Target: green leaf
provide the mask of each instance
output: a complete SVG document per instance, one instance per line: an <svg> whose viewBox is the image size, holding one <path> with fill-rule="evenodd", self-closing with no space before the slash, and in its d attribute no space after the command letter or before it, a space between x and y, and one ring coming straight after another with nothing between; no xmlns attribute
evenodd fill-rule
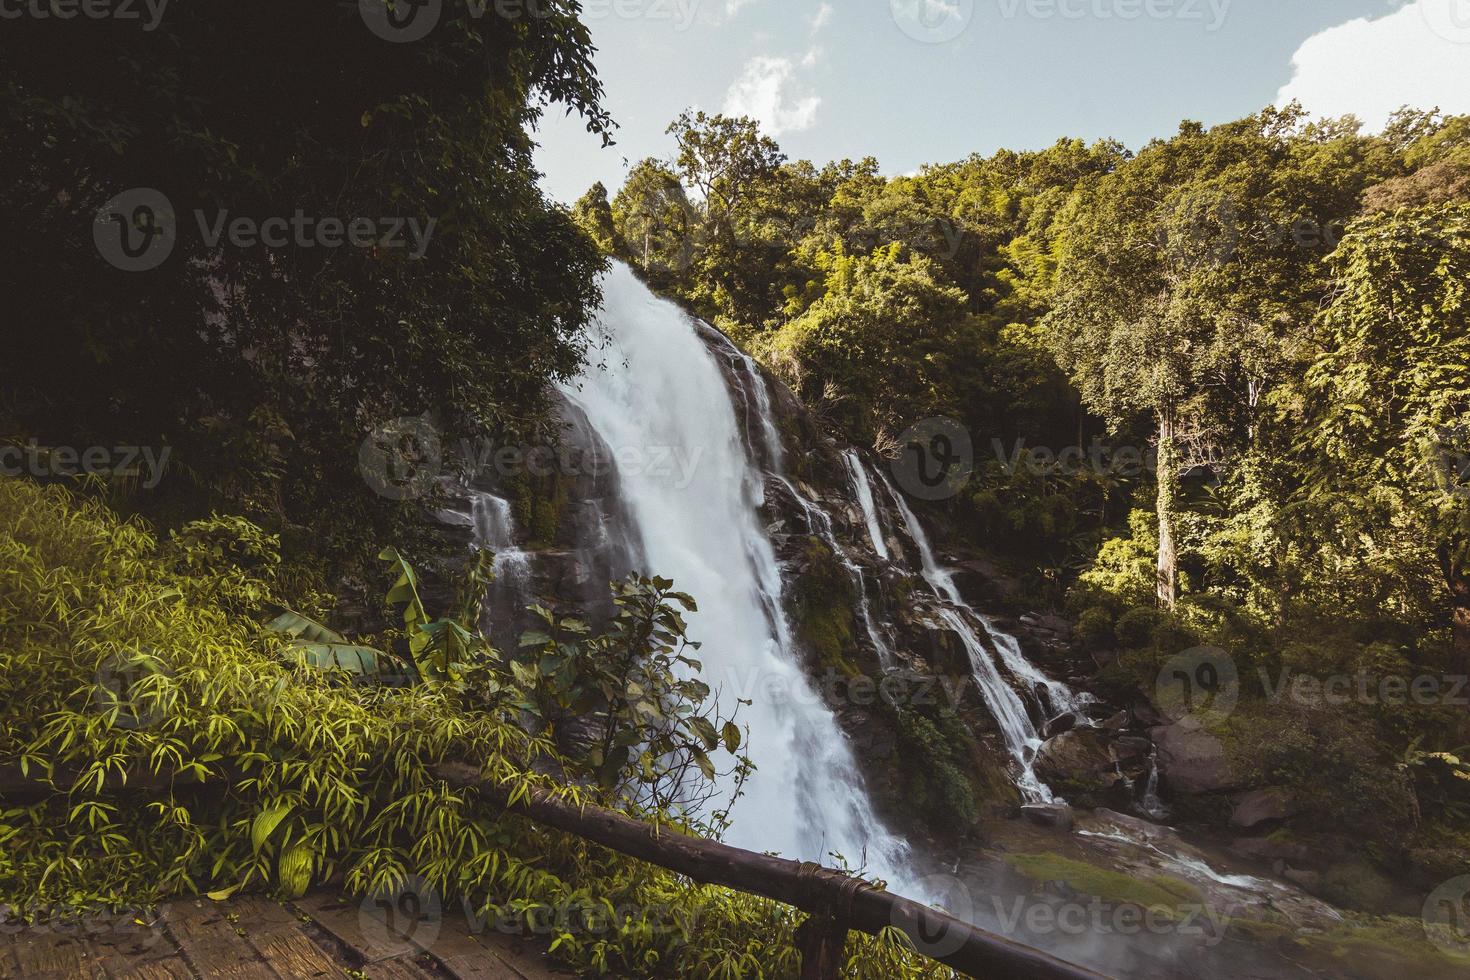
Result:
<svg viewBox="0 0 1470 980"><path fill-rule="evenodd" d="M736 752L740 746L742 741L742 734L738 727L732 722L728 721L724 723L722 730L722 736L725 749L731 753Z"/></svg>
<svg viewBox="0 0 1470 980"><path fill-rule="evenodd" d="M346 643L346 637L315 621L292 610L288 609L266 624L267 629L298 639L316 643Z"/></svg>
<svg viewBox="0 0 1470 980"><path fill-rule="evenodd" d="M251 834L253 850L258 853L278 826L290 813L294 808L294 803L284 802L259 814L253 822Z"/></svg>

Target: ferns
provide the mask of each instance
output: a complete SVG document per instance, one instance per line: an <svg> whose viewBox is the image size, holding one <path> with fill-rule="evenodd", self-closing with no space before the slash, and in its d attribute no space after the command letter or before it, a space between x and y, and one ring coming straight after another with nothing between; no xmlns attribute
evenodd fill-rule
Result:
<svg viewBox="0 0 1470 980"><path fill-rule="evenodd" d="M140 523L123 521L61 490L0 478L0 768L21 767L44 795L29 806L0 802L0 900L23 913L56 905L122 907L182 894L269 890L289 897L339 877L355 893L388 893L415 877L469 915L544 923L548 910L616 909L600 930L554 919L553 956L583 970L627 976L779 977L798 971L793 935L801 916L787 905L702 885L510 815L490 813L427 773L427 766L443 760L468 761L512 787L538 784L576 802L585 795L532 772L563 768L551 741L522 729L508 709L486 707L455 683L386 688L357 686L304 664L290 650L291 641L239 612L274 600L273 563L255 547L241 565L222 536L258 542L248 525L218 520L184 530L162 547ZM853 937L852 977L948 976L942 967L921 966L900 940Z"/></svg>

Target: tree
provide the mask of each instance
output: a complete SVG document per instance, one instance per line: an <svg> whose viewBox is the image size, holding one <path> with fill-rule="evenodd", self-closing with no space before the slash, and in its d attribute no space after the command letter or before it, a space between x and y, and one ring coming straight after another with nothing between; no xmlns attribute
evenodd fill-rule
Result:
<svg viewBox="0 0 1470 980"><path fill-rule="evenodd" d="M693 258L700 227L698 219L677 176L663 164L649 157L634 167L611 205L615 234L623 244L625 258L649 273L678 275L688 269Z"/></svg>
<svg viewBox="0 0 1470 980"><path fill-rule="evenodd" d="M865 256L847 254L842 249L817 256L817 264L825 273L825 293L801 314L763 341L762 351L795 386L810 405L822 403L858 438L872 440L883 431L951 410L957 396L950 384L954 376L954 362L964 358L968 336L964 293L937 280L932 261L909 252L901 243L893 243Z"/></svg>
<svg viewBox="0 0 1470 980"><path fill-rule="evenodd" d="M573 5L557 4L530 21L480 13L455 0L429 35L412 44L390 44L365 27L356 4L177 5L149 32L130 21L25 17L8 24L0 44L0 208L10 217L12 250L0 270L14 331L0 364L8 426L47 445L168 445L173 449L171 475L144 504L154 513L188 517L216 509L246 513L282 535L289 554L371 559L378 536L409 526L415 508L374 495L358 474L357 450L372 429L396 417L431 415L447 447L463 436L528 429L548 418L547 381L580 371L601 259L563 211L548 204L537 187L528 128L551 101L580 112L593 132L612 132L591 62L592 42ZM154 269L129 273L109 264L94 243L94 223L108 199L140 187L166 197L178 219L172 253ZM295 222L298 215L309 231L210 239L237 220ZM347 244L343 226L368 221L370 244ZM417 240L403 233L409 219L419 222Z"/></svg>
<svg viewBox="0 0 1470 980"><path fill-rule="evenodd" d="M1306 379L1315 404L1307 442L1317 461L1318 493L1347 501L1333 512L1344 533L1376 538L1408 520L1417 531L1427 559L1438 566L1452 620L1454 657L1459 671L1470 669L1470 314L1470 204L1372 215L1354 226L1332 258L1341 284L1322 320L1325 347Z"/></svg>
<svg viewBox="0 0 1470 980"><path fill-rule="evenodd" d="M621 243L613 216L606 188L601 182L596 182L573 206L571 212L573 219L604 253L615 254L621 251Z"/></svg>
<svg viewBox="0 0 1470 980"><path fill-rule="evenodd" d="M711 240L724 243L734 232L734 223L756 185L771 178L785 158L775 141L760 134L758 124L748 117L734 118L687 110L667 128L678 144L677 164L683 176L701 195Z"/></svg>
<svg viewBox="0 0 1470 980"><path fill-rule="evenodd" d="M1200 465L1214 465L1218 453L1256 440L1266 392L1293 378L1295 355L1326 285L1324 258L1328 242L1376 167L1353 126L1302 127L1299 107L1288 107L1208 130L1187 122L1173 140L1155 142L1114 171L1082 185L1061 220L1056 296L1045 322L1052 351L1079 389L1084 403L1115 427L1142 412L1151 416L1157 442L1158 601L1172 608L1178 593L1177 519L1182 474Z"/></svg>

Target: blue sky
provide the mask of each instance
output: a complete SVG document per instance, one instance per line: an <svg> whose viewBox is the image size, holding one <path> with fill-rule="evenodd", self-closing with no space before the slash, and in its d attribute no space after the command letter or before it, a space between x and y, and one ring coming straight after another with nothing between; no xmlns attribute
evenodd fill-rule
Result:
<svg viewBox="0 0 1470 980"><path fill-rule="evenodd" d="M553 113L537 133L544 185L554 198L570 202L598 179L615 192L628 165L648 156L667 158L673 147L663 129L686 106L755 116L793 158L825 160L873 155L890 175L999 148L1035 149L1064 136L1115 137L1132 147L1173 132L1184 117L1218 124L1296 95L1317 114L1357 113L1374 126L1404 101L1470 113L1470 0L583 0L610 109L620 126L617 145L604 151L576 120Z"/></svg>

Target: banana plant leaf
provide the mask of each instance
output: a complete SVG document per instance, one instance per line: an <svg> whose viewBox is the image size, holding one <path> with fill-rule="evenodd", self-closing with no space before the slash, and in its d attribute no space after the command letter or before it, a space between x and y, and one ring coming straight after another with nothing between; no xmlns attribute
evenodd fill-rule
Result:
<svg viewBox="0 0 1470 980"><path fill-rule="evenodd" d="M288 609L266 624L267 628L291 638L290 648L304 663L320 669L341 669L352 675L360 683L395 684L409 682L398 659L374 648L351 643L341 634L307 617Z"/></svg>

